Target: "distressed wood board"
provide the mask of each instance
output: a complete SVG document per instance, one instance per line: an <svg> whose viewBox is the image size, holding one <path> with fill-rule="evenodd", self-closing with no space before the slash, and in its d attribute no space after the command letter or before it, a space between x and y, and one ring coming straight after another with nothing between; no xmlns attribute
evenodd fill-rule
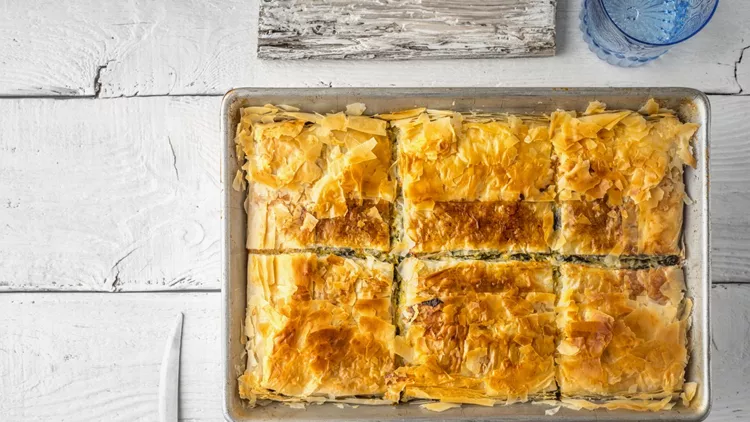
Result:
<svg viewBox="0 0 750 422"><path fill-rule="evenodd" d="M555 54L555 0L286 0L260 0L258 36L258 58L265 59L375 59L485 58L550 56Z"/></svg>
<svg viewBox="0 0 750 422"><path fill-rule="evenodd" d="M221 191L219 160L222 152L219 125L220 97L153 97L99 100L83 99L0 99L0 213L0 291L39 290L124 291L218 289L220 285ZM711 189L713 282L750 282L750 196L747 188L750 184L750 120L744 117L750 106L750 96L710 96L713 115L711 134Z"/></svg>
<svg viewBox="0 0 750 422"><path fill-rule="evenodd" d="M124 294L87 293L75 294L43 293L16 293L0 294L0 401L0 413L3 421L156 421L159 368L165 343L178 312L185 313L180 382L180 419L184 421L222 421L220 318L220 293L209 293L146 293ZM713 326L713 409L707 421L740 421L750 419L750 367L746 363L750 347L750 285L719 285L712 288ZM439 417L428 412L427 417Z"/></svg>
<svg viewBox="0 0 750 422"><path fill-rule="evenodd" d="M714 281L737 282L750 282L750 212L750 171L750 122L748 122L748 111L750 107L750 97L742 96L712 96L710 99L712 111L710 170L711 208L712 274Z"/></svg>
<svg viewBox="0 0 750 422"><path fill-rule="evenodd" d="M151 97L143 98L98 100L10 99L0 100L0 261L0 290L170 290L218 288L220 275L220 154L219 119L220 97Z"/></svg>
<svg viewBox="0 0 750 422"><path fill-rule="evenodd" d="M220 314L218 293L80 294L10 293L0 295L0 381L0 420L5 422L58 421L152 422L158 420L158 394L160 365L166 343L178 313L184 314L180 369L180 420L221 421L221 345L219 341Z"/></svg>

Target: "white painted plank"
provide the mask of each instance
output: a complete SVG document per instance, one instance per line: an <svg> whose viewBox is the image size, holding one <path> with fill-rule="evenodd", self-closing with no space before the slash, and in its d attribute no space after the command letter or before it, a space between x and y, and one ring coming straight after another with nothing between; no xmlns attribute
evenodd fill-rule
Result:
<svg viewBox="0 0 750 422"><path fill-rule="evenodd" d="M128 291L219 288L220 251L219 98L203 97L109 99L105 100L52 100L48 99L0 100L0 213L0 290L113 290ZM750 163L750 122L743 114L750 106L750 97L713 96L712 101L714 117L712 129L712 169L713 281L750 281L750 212L749 175L745 170Z"/></svg>
<svg viewBox="0 0 750 422"><path fill-rule="evenodd" d="M0 100L0 264L0 290L125 290L218 288L220 272L220 140L218 136L220 97L154 97L144 98L97 100L87 99L65 100L42 99Z"/></svg>
<svg viewBox="0 0 750 422"><path fill-rule="evenodd" d="M93 95L98 92L104 97L176 94L222 94L232 87L247 86L584 86L689 86L715 93L740 92L735 77L735 63L750 37L750 2L742 0L722 0L713 21L700 33L655 62L637 69L624 69L611 66L597 58L582 41L578 27L579 0L560 0L557 14L557 57L529 59L496 59L388 62L317 61L313 62L264 61L257 60L258 0L182 0L114 2L104 7L96 0L36 0L31 2L9 1L0 4L0 95Z"/></svg>
<svg viewBox="0 0 750 422"><path fill-rule="evenodd" d="M710 174L712 242L712 269L714 282L750 281L750 211L750 171L750 122L747 117L747 111L750 107L749 97L739 96L714 96L710 98L712 112Z"/></svg>
<svg viewBox="0 0 750 422"><path fill-rule="evenodd" d="M708 421L714 422L723 421L745 421L750 419L750 366L747 362L750 349L750 285L714 285L712 291L712 364L713 407Z"/></svg>
<svg viewBox="0 0 750 422"><path fill-rule="evenodd" d="M220 421L221 417L220 323L219 293L111 294L0 294L0 380L0 419L7 421L155 421L158 415L157 404L160 362L166 342L178 312L184 312L180 373L180 419L186 420Z"/></svg>
<svg viewBox="0 0 750 422"><path fill-rule="evenodd" d="M260 0L258 39L258 57L262 59L361 59L394 60L428 58L488 58L550 56L555 54L555 0L388 0L376 2L369 0Z"/></svg>
<svg viewBox="0 0 750 422"><path fill-rule="evenodd" d="M222 80L232 75L245 76L251 70L248 61L243 59L240 68L235 56L244 56L245 45L256 35L249 28L253 7L243 0L183 0L110 2L104 6L98 0L74 0L62 2L51 0L34 0L28 2L10 1L0 2L0 95L96 95L101 90L103 96L174 94L187 93L224 93L228 87Z"/></svg>
<svg viewBox="0 0 750 422"><path fill-rule="evenodd" d="M14 293L0 295L0 353L0 413L4 420L55 421L151 421L156 420L159 366L164 345L177 312L185 314L180 383L180 419L194 421L221 421L222 379L219 318L220 298L218 293L109 294ZM750 338L750 285L720 285L712 289L713 323L713 379L714 405L709 421L718 422L750 419L750 366L746 365Z"/></svg>

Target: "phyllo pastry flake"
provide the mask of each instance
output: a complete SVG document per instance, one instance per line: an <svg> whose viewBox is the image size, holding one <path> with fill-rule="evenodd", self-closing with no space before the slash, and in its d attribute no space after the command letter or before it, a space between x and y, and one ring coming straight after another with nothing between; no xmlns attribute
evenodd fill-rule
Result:
<svg viewBox="0 0 750 422"><path fill-rule="evenodd" d="M366 400L381 400L385 392L385 378L394 368L394 344L395 328L392 322L391 296L394 265L371 259L349 259L332 255L322 256L306 254L249 255L248 300L245 327L247 338L247 369L239 380L241 397L254 401L260 399L320 401L331 400L349 401Z"/></svg>
<svg viewBox="0 0 750 422"><path fill-rule="evenodd" d="M488 405L555 396L554 376L555 330L553 272L550 264L541 262L503 262L443 260L435 261L406 258L399 267L402 286L397 316L402 334L396 338L396 352L404 359L404 365L388 376L388 398L393 399L435 399L447 402Z"/></svg>

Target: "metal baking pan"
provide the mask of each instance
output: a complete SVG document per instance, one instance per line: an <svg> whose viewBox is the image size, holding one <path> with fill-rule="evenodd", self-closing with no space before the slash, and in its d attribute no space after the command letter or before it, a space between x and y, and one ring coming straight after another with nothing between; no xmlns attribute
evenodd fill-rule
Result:
<svg viewBox="0 0 750 422"><path fill-rule="evenodd" d="M224 149L222 164L223 190L223 307L224 414L228 421L285 420L421 420L526 421L543 419L571 421L624 421L651 420L700 421L708 415L711 402L709 309L710 283L709 180L708 174L710 107L707 97L699 91L685 88L441 88L417 89L404 88L334 89L265 89L243 88L230 91L224 98L221 112ZM679 405L670 411L638 412L623 410L576 411L563 408L553 416L544 416L548 406L527 403L492 407L466 406L439 413L430 412L414 405L345 407L340 409L330 404L312 405L304 409L293 409L278 403L250 408L238 396L237 378L245 368L243 324L246 300L246 216L243 204L245 193L232 190L232 182L238 168L233 139L239 116L239 108L247 105L286 104L321 113L343 110L348 103L361 102L366 104L368 114L404 109L416 106L463 111L507 112L519 114L549 113L557 108L583 111L591 100L603 101L611 109L623 108L638 109L649 97L654 97L668 107L678 111L683 120L700 124L694 147L698 169L685 169L686 192L694 202L686 208L684 217L685 273L688 296L694 300L692 324L689 334L690 359L686 371L686 380L698 382L698 391L689 408Z"/></svg>

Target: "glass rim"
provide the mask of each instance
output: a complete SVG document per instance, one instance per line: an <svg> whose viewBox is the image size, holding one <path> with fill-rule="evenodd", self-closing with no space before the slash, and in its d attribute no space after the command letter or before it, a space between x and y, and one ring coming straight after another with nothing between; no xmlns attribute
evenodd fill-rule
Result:
<svg viewBox="0 0 750 422"><path fill-rule="evenodd" d="M704 28L712 18L719 4L719 0L715 0L713 8L705 20L697 29L687 36L675 41L667 43L654 43L641 40L629 34L618 25L612 17L607 9L606 4L604 0L593 0L600 2L605 14L611 23L625 36L639 43L651 46L671 46L690 39Z"/></svg>

